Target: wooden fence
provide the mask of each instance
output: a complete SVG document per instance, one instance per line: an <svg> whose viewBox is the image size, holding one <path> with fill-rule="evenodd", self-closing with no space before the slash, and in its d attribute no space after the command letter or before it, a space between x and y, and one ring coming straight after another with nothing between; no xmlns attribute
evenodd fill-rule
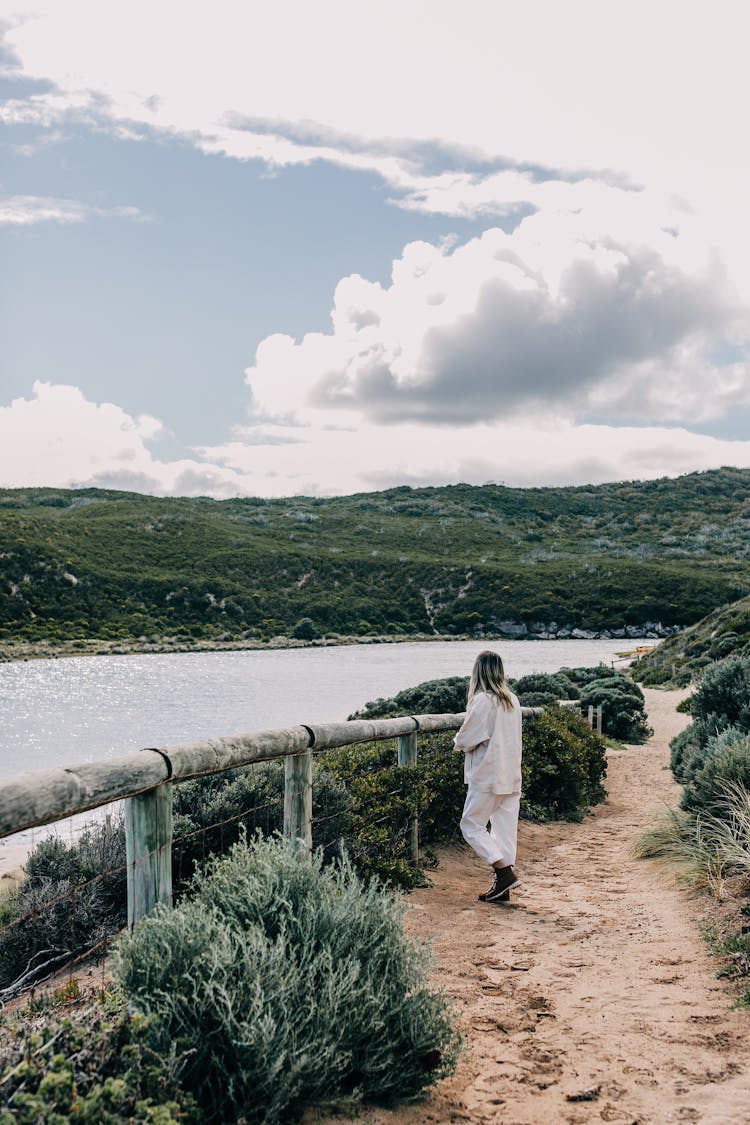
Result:
<svg viewBox="0 0 750 1125"><path fill-rule="evenodd" d="M284 833L289 839L299 839L309 852L312 839L312 754L336 747L397 738L399 766L417 764L417 733L458 730L464 714L445 714L329 724L262 731L165 748L150 748L109 760L25 774L0 783L0 837L53 822L122 799L125 803L126 856L128 881L128 920L131 925L160 902L171 903L172 782L219 773L246 765L283 758L285 762ZM411 825L411 861L417 862L417 821Z"/></svg>
<svg viewBox="0 0 750 1125"><path fill-rule="evenodd" d="M347 722L261 731L164 748L149 748L114 759L24 774L0 783L0 838L31 828L38 827L123 799L125 806L128 919L130 926L160 902L172 904L172 786L174 782L223 772L251 764L283 758L285 762L284 836L299 840L309 854L312 847L312 755L333 748L396 738L398 765L406 767L417 764L417 734L458 730L465 714L440 714ZM411 823L411 861L418 863L418 825L416 815ZM525 718L541 709L521 708Z"/></svg>

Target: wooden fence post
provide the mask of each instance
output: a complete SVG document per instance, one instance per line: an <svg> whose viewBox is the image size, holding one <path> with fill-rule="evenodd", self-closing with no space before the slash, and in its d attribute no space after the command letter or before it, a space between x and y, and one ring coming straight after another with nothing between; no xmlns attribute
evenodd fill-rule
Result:
<svg viewBox="0 0 750 1125"><path fill-rule="evenodd" d="M284 835L286 839L300 841L308 856L312 856L312 790L313 758L312 749L297 754L285 756L284 827Z"/></svg>
<svg viewBox="0 0 750 1125"><path fill-rule="evenodd" d="M398 767L417 766L417 731L398 737ZM418 836L419 830L418 813L414 812L410 827L410 859L412 866L419 867L419 853Z"/></svg>
<svg viewBox="0 0 750 1125"><path fill-rule="evenodd" d="M128 923L129 928L151 911L158 902L172 906L172 785L165 784L124 800L126 844Z"/></svg>
<svg viewBox="0 0 750 1125"><path fill-rule="evenodd" d="M589 725L593 730L594 726L594 706L590 704L587 711L587 720Z"/></svg>
<svg viewBox="0 0 750 1125"><path fill-rule="evenodd" d="M602 716L602 706L601 704L596 707L596 732L601 738L603 725Z"/></svg>

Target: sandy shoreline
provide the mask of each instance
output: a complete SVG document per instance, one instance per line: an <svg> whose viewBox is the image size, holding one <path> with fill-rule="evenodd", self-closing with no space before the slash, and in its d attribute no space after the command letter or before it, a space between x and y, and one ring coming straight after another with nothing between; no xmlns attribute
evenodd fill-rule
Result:
<svg viewBox="0 0 750 1125"><path fill-rule="evenodd" d="M546 638L531 636L516 639L501 635L480 637L473 635L437 634L421 634L344 636L304 640L280 636L266 642L257 640L206 640L186 641L167 639L156 641L85 639L53 644L49 642L16 642L12 645L0 641L0 663L87 656L159 654L242 651L276 651L286 649L322 648L370 645L420 643L474 642L494 645L517 639L545 644L549 640L555 641L571 639L562 637ZM646 639L651 646L660 643L660 639L642 637L614 638L600 638L596 635L590 639L620 640L624 652L634 655L637 644Z"/></svg>

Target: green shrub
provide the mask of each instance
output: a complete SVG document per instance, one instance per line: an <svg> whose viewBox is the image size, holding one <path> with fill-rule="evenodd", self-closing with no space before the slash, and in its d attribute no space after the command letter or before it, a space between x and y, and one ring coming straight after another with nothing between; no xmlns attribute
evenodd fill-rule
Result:
<svg viewBox="0 0 750 1125"><path fill-rule="evenodd" d="M302 617L292 629L292 637L296 639L309 640L315 639L318 635L318 631L313 621L308 617Z"/></svg>
<svg viewBox="0 0 750 1125"><path fill-rule="evenodd" d="M535 691L529 691L519 697L519 701L523 707L544 707L553 706L562 698L557 694L553 692Z"/></svg>
<svg viewBox="0 0 750 1125"><path fill-rule="evenodd" d="M590 680L581 688L581 704L582 708L602 706L602 725L603 733L613 738L632 743L644 743L653 732L647 721L643 694L639 687L630 679L619 674Z"/></svg>
<svg viewBox="0 0 750 1125"><path fill-rule="evenodd" d="M77 842L69 844L54 836L41 840L26 859L24 879L4 903L5 924L11 927L0 931L0 989L7 989L22 976L26 975L26 987L31 987L37 979L43 979L53 967L79 955L122 928L127 917L124 830L121 818L93 826L81 834ZM97 879L105 870L113 873ZM16 924L9 923L24 918Z"/></svg>
<svg viewBox="0 0 750 1125"><path fill-rule="evenodd" d="M531 693L543 693L552 696L554 701L565 699L580 698L580 688L578 683L563 671L551 674L541 673L528 674L513 681L513 689L522 703L528 706L535 705L527 702L527 696Z"/></svg>
<svg viewBox="0 0 750 1125"><path fill-rule="evenodd" d="M417 766L398 767L392 743L372 743L329 751L323 758L324 765L346 788L352 799L351 817L346 842L348 853L359 872L404 888L422 884L425 878L410 864L410 834L412 818L416 811L419 816L420 844L423 848L461 838L459 824L466 791L463 779L463 755L454 751L452 733L438 733L420 738Z"/></svg>
<svg viewBox="0 0 750 1125"><path fill-rule="evenodd" d="M366 719L415 714L451 714L464 712L466 708L469 677L456 676L440 679L427 681L401 691L391 698L382 698L367 702L363 708L349 716L350 719Z"/></svg>
<svg viewBox="0 0 750 1125"><path fill-rule="evenodd" d="M158 910L118 944L114 969L135 1009L156 1020L156 1039L162 1050L173 1048L183 1060L179 1076L203 1106L206 1121L243 1120L268 1124L296 1121L307 1106L412 1100L454 1067L458 1046L444 997L426 987L426 950L405 938L402 928L403 907L374 883L363 884L345 862L341 868L324 867L319 856L310 865L293 846L258 839L251 845L237 843L227 858L210 861L191 898L172 911Z"/></svg>
<svg viewBox="0 0 750 1125"><path fill-rule="evenodd" d="M696 722L702 725L707 737L714 733L731 726L750 732L750 656L730 658L710 665L703 674L692 698L692 713Z"/></svg>
<svg viewBox="0 0 750 1125"><path fill-rule="evenodd" d="M750 790L750 736L736 728L730 728L705 745L701 759L698 752L693 759L692 768L686 777L686 783L682 798L682 808L694 812L707 812L719 817L724 806L725 788L728 783L736 783Z"/></svg>
<svg viewBox="0 0 750 1125"><path fill-rule="evenodd" d="M691 784L704 769L708 771L697 791L692 789L684 795L685 807L700 808L704 799L710 801L715 767L712 763L718 753L742 742L741 734L750 734L750 657L735 656L711 665L707 668L690 700L690 711L694 721L671 741L671 766L676 779L681 782Z"/></svg>
<svg viewBox="0 0 750 1125"><path fill-rule="evenodd" d="M54 1010L43 1017L32 1007L19 1015L0 1019L0 1125L60 1125L71 1120L88 1125L124 1125L135 1122L157 1125L198 1125L203 1120L192 1096L180 1089L175 1080L176 1057L170 1048L163 1056L153 1050L150 1022L126 1012L122 999L111 993L106 999L63 1015Z"/></svg>
<svg viewBox="0 0 750 1125"><path fill-rule="evenodd" d="M696 730L695 724L690 724L676 735L670 742L670 765L676 781L683 781L691 760L696 751L701 747Z"/></svg>
<svg viewBox="0 0 750 1125"><path fill-rule="evenodd" d="M524 722L523 743L523 788L522 813L532 819L558 819L581 820L589 807L603 800L607 793L603 784L607 769L604 744L577 712L567 708L552 708Z"/></svg>
<svg viewBox="0 0 750 1125"><path fill-rule="evenodd" d="M714 735L702 742L695 740L683 756L680 767L680 780L684 785L688 785L710 760L725 749L739 743L747 742L747 734L738 728L730 727Z"/></svg>
<svg viewBox="0 0 750 1125"><path fill-rule="evenodd" d="M585 686L593 680L610 679L629 679L625 673L606 664L602 663L595 666L569 668L564 666L558 674L563 676L574 684L580 687Z"/></svg>

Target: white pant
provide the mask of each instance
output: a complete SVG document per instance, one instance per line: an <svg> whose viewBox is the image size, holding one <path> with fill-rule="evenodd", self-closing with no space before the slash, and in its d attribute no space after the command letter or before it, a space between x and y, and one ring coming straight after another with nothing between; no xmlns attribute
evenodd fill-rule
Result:
<svg viewBox="0 0 750 1125"><path fill-rule="evenodd" d="M477 790L469 786L460 825L465 840L476 853L489 864L501 861L505 866L515 863L520 794L497 794Z"/></svg>

